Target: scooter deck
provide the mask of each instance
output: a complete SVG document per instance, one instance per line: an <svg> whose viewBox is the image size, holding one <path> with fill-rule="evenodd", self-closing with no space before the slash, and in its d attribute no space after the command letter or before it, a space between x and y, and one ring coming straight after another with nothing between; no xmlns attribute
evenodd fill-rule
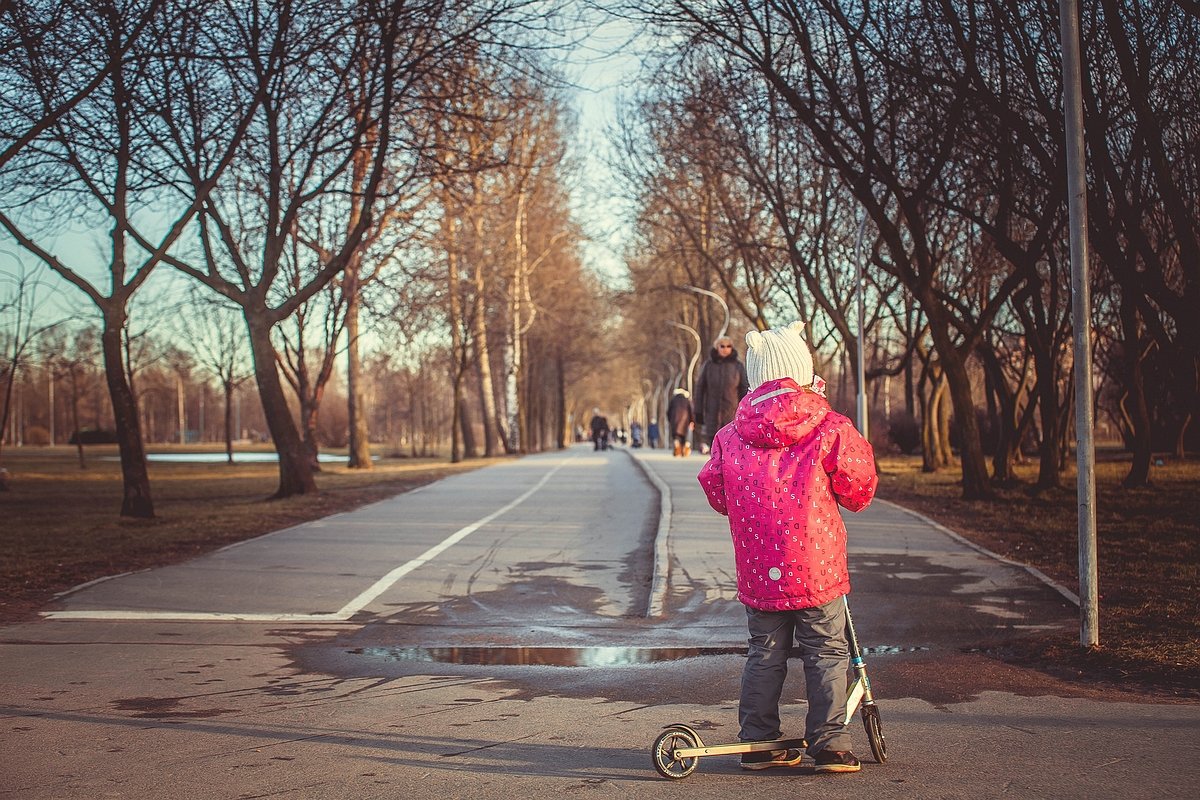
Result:
<svg viewBox="0 0 1200 800"><path fill-rule="evenodd" d="M783 739L779 740L752 742L743 742L715 745L704 745L687 748L678 748L671 752L678 759L707 756L739 754L753 752L789 749L806 749L809 743L804 739Z"/></svg>

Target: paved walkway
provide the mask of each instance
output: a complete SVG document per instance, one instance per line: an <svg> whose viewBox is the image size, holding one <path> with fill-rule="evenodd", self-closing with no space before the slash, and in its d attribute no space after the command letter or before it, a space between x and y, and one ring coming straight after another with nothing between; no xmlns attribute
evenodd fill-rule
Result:
<svg viewBox="0 0 1200 800"><path fill-rule="evenodd" d="M54 610L80 613L0 630L0 798L464 798L659 797L716 798L763 792L839 798L1191 798L1200 784L1200 706L1142 703L1135 696L1101 697L988 654L1025 628L1074 628L1078 613L1068 600L1025 570L992 559L915 516L882 502L850 518L855 612L880 700L891 759L853 776L815 776L803 769L742 773L733 758L709 758L684 782L665 782L650 767L649 746L664 724L685 721L712 743L735 738L739 655L657 663L569 668L418 663L398 658L394 646L438 636L465 645L537 637L559 644L743 644L722 518L708 511L693 479L702 462L648 451L599 454L575 448L488 467L366 508L289 529L183 565L104 582L63 599ZM665 582L638 571L661 528L668 536L656 549L669 568ZM557 559L536 548L535 534L568 543L583 556ZM669 490L669 516L660 517L656 496L634 457ZM793 730L805 713L791 684L782 713ZM462 624L445 610L450 596L461 597ZM511 615L520 594L528 590L528 617ZM584 606L590 615L571 629L570 616Z"/></svg>

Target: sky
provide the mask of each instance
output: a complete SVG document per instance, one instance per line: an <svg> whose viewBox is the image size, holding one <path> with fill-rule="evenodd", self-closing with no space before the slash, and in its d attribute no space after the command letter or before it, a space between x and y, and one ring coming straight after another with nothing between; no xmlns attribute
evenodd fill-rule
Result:
<svg viewBox="0 0 1200 800"><path fill-rule="evenodd" d="M641 64L636 41L637 33L629 24L619 20L609 20L593 30L569 51L565 65L568 78L575 86L574 104L579 116L579 126L573 154L583 165L584 179L573 195L577 219L593 237L586 247L585 257L591 267L610 283L620 282L624 275L622 251L626 237L625 214L609 164L617 157L610 131L615 127L622 98L627 96L636 83Z"/></svg>

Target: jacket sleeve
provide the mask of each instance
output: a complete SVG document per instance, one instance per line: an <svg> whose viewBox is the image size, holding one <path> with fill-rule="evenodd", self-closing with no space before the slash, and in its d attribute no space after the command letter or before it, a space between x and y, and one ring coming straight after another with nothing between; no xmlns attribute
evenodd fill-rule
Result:
<svg viewBox="0 0 1200 800"><path fill-rule="evenodd" d="M699 473L698 480L704 490L707 501L714 510L723 515L728 515L727 501L724 484L723 467L723 457L719 439L714 439L709 459Z"/></svg>
<svg viewBox="0 0 1200 800"><path fill-rule="evenodd" d="M878 481L872 447L847 420L837 428L832 439L833 443L823 462L823 466L830 478L833 491L838 504L853 512L861 511L870 503L876 492Z"/></svg>
<svg viewBox="0 0 1200 800"><path fill-rule="evenodd" d="M739 380L737 392L739 401L749 392L748 379L748 374L745 365L740 362L737 363L739 372Z"/></svg>

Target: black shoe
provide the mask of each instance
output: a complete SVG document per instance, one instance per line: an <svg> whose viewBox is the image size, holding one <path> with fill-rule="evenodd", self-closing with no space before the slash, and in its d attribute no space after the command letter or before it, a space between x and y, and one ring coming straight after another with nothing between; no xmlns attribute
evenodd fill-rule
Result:
<svg viewBox="0 0 1200 800"><path fill-rule="evenodd" d="M815 773L847 773L860 771L861 764L851 751L839 751L825 750L818 753L815 757Z"/></svg>
<svg viewBox="0 0 1200 800"><path fill-rule="evenodd" d="M790 767L798 765L802 759L802 751L795 749L787 749L744 753L741 757L741 768L748 770L760 770L775 767Z"/></svg>

